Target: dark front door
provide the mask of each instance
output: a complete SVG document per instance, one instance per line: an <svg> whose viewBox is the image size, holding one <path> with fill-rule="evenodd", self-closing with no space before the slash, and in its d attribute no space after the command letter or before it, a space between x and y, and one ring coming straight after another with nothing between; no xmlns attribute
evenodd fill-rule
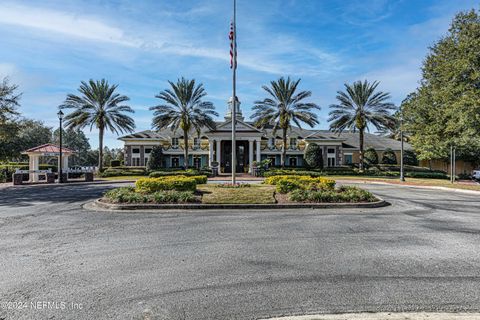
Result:
<svg viewBox="0 0 480 320"><path fill-rule="evenodd" d="M246 168L248 168L248 141L236 141L236 173L244 173ZM224 170L225 173L231 173L232 171L231 159L232 155L232 145L231 141L222 141L222 165L225 169Z"/></svg>

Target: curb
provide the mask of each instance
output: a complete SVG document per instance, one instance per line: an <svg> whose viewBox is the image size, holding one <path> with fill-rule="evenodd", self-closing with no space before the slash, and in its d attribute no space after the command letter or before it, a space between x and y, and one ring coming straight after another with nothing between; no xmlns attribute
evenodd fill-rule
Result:
<svg viewBox="0 0 480 320"><path fill-rule="evenodd" d="M341 183L362 184L373 184L384 185L404 187L411 188L426 189L435 190L439 190L452 192L469 194L480 195L480 191L462 189L456 188L452 188L437 186L428 186L410 185L394 183L390 183L381 181L377 181L355 180L345 180L337 179L336 181Z"/></svg>
<svg viewBox="0 0 480 320"><path fill-rule="evenodd" d="M223 209L237 209L241 210L248 209L299 209L303 208L310 209L326 209L361 208L378 208L388 206L391 204L378 197L379 201L367 203L303 203L281 204L201 204L197 203L187 204L112 204L104 202L98 199L93 202L93 206L88 206L92 209L99 209L117 211L159 210L200 210Z"/></svg>
<svg viewBox="0 0 480 320"><path fill-rule="evenodd" d="M304 315L306 316L291 316L267 318L263 318L260 320L472 320L479 319L480 313L470 313L464 312L460 313L446 312L382 312L378 313L354 313L332 314Z"/></svg>

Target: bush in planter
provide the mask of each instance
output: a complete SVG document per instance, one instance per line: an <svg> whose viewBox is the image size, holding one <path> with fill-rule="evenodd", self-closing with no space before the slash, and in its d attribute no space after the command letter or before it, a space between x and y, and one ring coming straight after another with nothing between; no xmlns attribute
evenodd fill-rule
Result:
<svg viewBox="0 0 480 320"><path fill-rule="evenodd" d="M330 203L341 202L347 203L352 202L372 202L377 200L374 195L367 191L356 187L348 186L343 186L336 190L323 190L319 191L311 190L295 190L291 193L289 197L291 201L300 202Z"/></svg>
<svg viewBox="0 0 480 320"><path fill-rule="evenodd" d="M370 147L366 149L364 153L364 160L367 165L374 165L378 164L379 161L377 152L376 151L373 147Z"/></svg>
<svg viewBox="0 0 480 320"><path fill-rule="evenodd" d="M156 146L152 148L152 149L146 165L146 167L148 171L159 170L162 168L163 160L163 150L161 146Z"/></svg>
<svg viewBox="0 0 480 320"><path fill-rule="evenodd" d="M396 155L392 149L388 148L386 148L382 156L382 164L397 164L397 160Z"/></svg>
<svg viewBox="0 0 480 320"><path fill-rule="evenodd" d="M180 191L196 191L196 187L197 183L195 178L191 177L179 176L169 176L171 177L151 178L142 178L137 180L135 184L135 189L137 192L150 194L159 191L173 190Z"/></svg>
<svg viewBox="0 0 480 320"><path fill-rule="evenodd" d="M322 148L315 143L310 143L306 149L305 151L304 160L306 164L309 168L322 169L323 167L323 159Z"/></svg>
<svg viewBox="0 0 480 320"><path fill-rule="evenodd" d="M141 194L137 193L133 187L122 187L107 191L104 196L112 202L117 203L144 203L148 201L147 197Z"/></svg>
<svg viewBox="0 0 480 320"><path fill-rule="evenodd" d="M282 193L288 193L292 191L297 189L312 190L333 190L335 186L335 181L330 179L322 178L320 177L316 178L305 176L273 176L265 179L265 184L276 185L277 192Z"/></svg>

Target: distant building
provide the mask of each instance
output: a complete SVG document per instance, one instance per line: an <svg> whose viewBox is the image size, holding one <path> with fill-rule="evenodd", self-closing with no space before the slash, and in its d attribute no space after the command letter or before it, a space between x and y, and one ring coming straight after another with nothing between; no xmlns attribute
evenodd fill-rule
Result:
<svg viewBox="0 0 480 320"><path fill-rule="evenodd" d="M310 130L293 127L287 134L287 151L286 166L293 167L300 167L304 165L303 160L304 152L309 143L315 143L323 149L324 166L332 167L355 164L359 162L359 140L358 133L348 132L338 134L325 130ZM272 165L280 166L283 144L280 130L274 136L272 128L261 130L253 126L252 122L245 121L238 101L236 114L237 146L237 172L248 172L253 162L270 159ZM125 150L125 166L145 166L152 148L161 144L165 158L164 167L173 168L183 166L184 151L183 132L179 130L175 132L169 128L159 131L146 130L118 138L124 142ZM217 161L224 172L231 172L231 149L232 99L230 99L224 121L218 122L215 130L205 129L201 131L200 135L193 131L189 133L189 165L198 168L209 166L212 161ZM372 147L378 152L380 158L384 150L393 149L400 160L400 142L386 137L365 133L365 149ZM406 142L404 146L406 150L413 148Z"/></svg>

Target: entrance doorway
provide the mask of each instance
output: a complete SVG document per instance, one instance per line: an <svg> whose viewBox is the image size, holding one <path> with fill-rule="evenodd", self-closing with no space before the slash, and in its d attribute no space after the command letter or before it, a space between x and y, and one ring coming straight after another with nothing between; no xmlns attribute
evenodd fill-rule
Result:
<svg viewBox="0 0 480 320"><path fill-rule="evenodd" d="M248 160L249 150L248 141L236 141L236 168L235 173L244 173L249 168L249 164ZM222 145L221 148L222 152L221 157L221 164L224 168L224 173L231 173L232 171L231 159L232 155L232 141L222 141Z"/></svg>

